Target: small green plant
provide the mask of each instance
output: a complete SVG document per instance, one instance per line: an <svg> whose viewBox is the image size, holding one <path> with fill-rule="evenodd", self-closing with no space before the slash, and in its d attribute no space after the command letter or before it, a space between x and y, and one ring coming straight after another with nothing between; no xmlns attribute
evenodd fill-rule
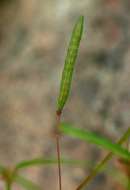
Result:
<svg viewBox="0 0 130 190"><path fill-rule="evenodd" d="M81 183L76 189L76 190L80 190L88 185L88 183L92 180L105 164L108 161L112 158L113 154L114 154L126 160L130 160L130 154L128 150L120 146L129 136L130 134L130 129L128 129L121 139L120 139L118 143L113 143L109 140L103 137L98 136L95 134L86 130L79 129L67 124L64 124L60 122L61 118L61 114L70 92L71 85L73 72L78 51L83 31L84 25L84 17L80 16L73 30L71 39L69 45L67 55L65 60L64 69L63 69L59 95L58 99L57 118L57 122L58 132L56 136L57 142L57 151L58 159L59 179L59 190L63 189L62 188L61 173L60 152L59 130L60 131L67 135L78 138L81 140L88 141L88 142L96 144L98 146L100 146L107 150L111 151L93 170L91 174L84 179Z"/></svg>
<svg viewBox="0 0 130 190"><path fill-rule="evenodd" d="M130 135L130 128L124 133L117 143L113 143L108 139L104 137L99 136L92 132L78 128L77 128L70 124L62 123L61 121L61 117L63 110L68 98L71 86L73 72L76 60L81 39L83 31L84 25L84 17L80 16L74 27L70 41L64 66L61 82L59 95L57 101L56 116L55 133L57 156L57 158L45 159L47 158L41 158L30 160L26 160L19 163L14 166L15 167L10 168L0 165L0 175L2 179L5 183L6 190L11 190L14 183L17 183L25 189L30 190L39 190L40 188L35 184L31 181L27 179L20 174L21 170L29 167L49 165L57 164L58 166L59 186L59 190L62 190L62 176L61 165L66 164L70 166L73 165L84 166L88 161L69 160L61 158L60 147L60 142L61 134L70 136L87 142L92 143L106 150L110 151L104 158L101 162L96 165L90 173L89 175L84 178L79 185L75 190L80 190L87 187L87 186L96 175L103 169L105 165L112 157L114 155L120 158L125 165L129 166L130 161L130 152L125 148L121 146L128 139ZM128 176L128 184L127 189L130 189L130 182L129 180L130 176ZM128 172L130 175L130 171ZM130 168L128 167L129 171Z"/></svg>
<svg viewBox="0 0 130 190"><path fill-rule="evenodd" d="M73 73L75 63L77 56L80 43L81 37L82 37L84 21L84 17L82 16L80 16L74 27L70 41L68 49L67 54L65 61L64 68L62 73L62 77L61 82L59 96L57 102L57 106L56 115L57 121L56 130L57 132L55 136L56 138L57 152L58 162L59 180L59 189L61 190L62 188L61 174L60 151L60 139L59 130L60 122L62 111L69 95L71 84Z"/></svg>

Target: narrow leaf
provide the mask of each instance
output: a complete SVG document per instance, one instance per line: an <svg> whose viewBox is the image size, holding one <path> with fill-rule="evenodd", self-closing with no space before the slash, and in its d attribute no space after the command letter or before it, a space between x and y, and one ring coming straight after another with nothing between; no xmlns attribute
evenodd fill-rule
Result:
<svg viewBox="0 0 130 190"><path fill-rule="evenodd" d="M84 188L85 187L86 189L88 185L92 180L103 168L107 162L111 159L114 154L111 152L110 152L100 161L102 162L100 162L96 165L97 166L93 168L89 175L87 175L76 189L76 190L80 190ZM128 128L123 135L117 142L117 144L121 145L124 142L129 138L130 134L130 128Z"/></svg>
<svg viewBox="0 0 130 190"><path fill-rule="evenodd" d="M114 143L113 143L109 140L108 139L95 134L96 133L93 133L89 131L73 127L71 125L65 124L61 124L61 129L63 133L64 131L64 133L73 137L75 137L82 140L87 141L94 144L101 146L101 147L110 151L118 156L128 160L130 160L130 152L129 152L124 148L119 145L120 144Z"/></svg>
<svg viewBox="0 0 130 190"><path fill-rule="evenodd" d="M58 162L56 158L52 159L48 159L38 158L37 159L27 160L22 161L15 166L16 170L23 169L29 167L45 165L57 164L57 162ZM87 163L87 161L78 160L68 159L61 159L61 163L63 164L75 166L79 166L86 165Z"/></svg>
<svg viewBox="0 0 130 190"><path fill-rule="evenodd" d="M83 32L84 18L83 16L80 16L75 26L74 27L71 38L68 49L67 54L65 61L64 69L63 69L61 82L60 87L60 91L58 99L57 108L57 112L61 112L67 100L69 93L71 85L72 78L74 67L78 52L78 47L79 49L80 42L82 35Z"/></svg>
<svg viewBox="0 0 130 190"><path fill-rule="evenodd" d="M56 164L57 162L56 158L55 160L53 159L49 159L37 158L39 159L26 160L22 161L16 165L16 169L27 168L28 167L41 165L45 165Z"/></svg>

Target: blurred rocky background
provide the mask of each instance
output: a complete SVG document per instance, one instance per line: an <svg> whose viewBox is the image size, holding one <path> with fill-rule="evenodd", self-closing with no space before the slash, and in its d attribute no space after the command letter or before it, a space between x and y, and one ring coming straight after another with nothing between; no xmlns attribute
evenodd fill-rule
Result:
<svg viewBox="0 0 130 190"><path fill-rule="evenodd" d="M73 82L71 95L65 108L62 120L75 124L75 126L89 129L105 136L113 140L118 139L130 124L130 22L130 0L124 0L47 0L0 0L0 163L7 165L12 166L17 162L26 159L31 159L39 157L44 157L48 158L55 157L55 141L51 135L54 124L56 104L56 98L58 94L60 79L67 47L70 36L73 26L79 15L85 15L85 28L77 61ZM63 187L69 190L74 189L89 172L96 163L104 156L106 152L94 146L67 137L63 137L62 144L62 153L65 158L87 160L92 163L81 168L68 166L63 166ZM57 190L57 166L41 168L42 169L33 168L26 170L25 175L37 182L43 189L49 188L50 189ZM90 185L88 190L103 190L122 189L119 184L119 180L114 179L107 171L100 173ZM112 160L108 168L117 168Z"/></svg>

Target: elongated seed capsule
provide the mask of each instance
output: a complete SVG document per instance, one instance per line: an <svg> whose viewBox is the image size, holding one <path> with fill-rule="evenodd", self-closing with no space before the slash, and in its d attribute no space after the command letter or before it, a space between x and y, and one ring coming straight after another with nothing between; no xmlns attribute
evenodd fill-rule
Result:
<svg viewBox="0 0 130 190"><path fill-rule="evenodd" d="M64 68L62 73L62 77L60 87L60 91L57 104L57 112L60 113L61 113L64 106L67 100L69 93L71 85L72 78L74 67L78 52L78 47L79 49L80 42L82 35L83 32L84 18L83 16L80 16L77 22L74 27L71 38L68 49L65 61Z"/></svg>

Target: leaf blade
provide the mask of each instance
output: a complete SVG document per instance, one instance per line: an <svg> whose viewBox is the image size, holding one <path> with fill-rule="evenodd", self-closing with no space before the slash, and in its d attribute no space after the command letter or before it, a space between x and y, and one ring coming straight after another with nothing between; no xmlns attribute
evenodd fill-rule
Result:
<svg viewBox="0 0 130 190"><path fill-rule="evenodd" d="M58 162L58 160L56 158L52 159L36 158L38 159L26 160L22 161L16 165L15 169L17 170L27 168L32 166L33 168L33 166L48 165L57 164ZM84 165L88 162L81 160L65 159L61 159L61 163L64 164L68 165L72 165L79 166Z"/></svg>
<svg viewBox="0 0 130 190"><path fill-rule="evenodd" d="M108 150L121 157L125 159L130 160L130 152L129 152L124 148L122 148L119 144L115 143L113 143L109 140L106 138L96 135L96 134L89 131L73 127L71 125L65 124L61 124L61 131L66 134L71 136L72 137L76 137L80 139L81 140L87 141L94 144L98 145Z"/></svg>

